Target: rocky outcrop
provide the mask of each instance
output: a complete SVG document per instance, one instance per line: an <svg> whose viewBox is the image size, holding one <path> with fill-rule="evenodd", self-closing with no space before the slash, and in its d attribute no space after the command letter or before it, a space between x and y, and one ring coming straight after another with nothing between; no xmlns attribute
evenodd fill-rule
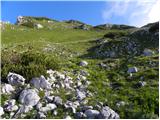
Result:
<svg viewBox="0 0 160 120"><path fill-rule="evenodd" d="M121 30L130 29L137 28L133 26L124 25L110 24L104 24L100 25L94 26L95 29L100 29L104 30L115 29Z"/></svg>

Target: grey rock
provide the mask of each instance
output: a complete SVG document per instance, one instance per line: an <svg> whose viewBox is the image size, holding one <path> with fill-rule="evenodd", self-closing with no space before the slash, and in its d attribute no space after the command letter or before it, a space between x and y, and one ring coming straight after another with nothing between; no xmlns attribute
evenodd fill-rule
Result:
<svg viewBox="0 0 160 120"><path fill-rule="evenodd" d="M55 96L57 97L54 97L54 103L57 105L62 105L62 100L59 96Z"/></svg>
<svg viewBox="0 0 160 120"><path fill-rule="evenodd" d="M42 29L44 27L40 24L35 24L35 27L38 29Z"/></svg>
<svg viewBox="0 0 160 120"><path fill-rule="evenodd" d="M126 103L124 101L120 101L116 103L116 105L118 108L122 106L125 106Z"/></svg>
<svg viewBox="0 0 160 120"><path fill-rule="evenodd" d="M144 87L147 83L144 81L140 81L136 84L140 87Z"/></svg>
<svg viewBox="0 0 160 120"><path fill-rule="evenodd" d="M71 117L67 115L67 116L64 117L64 119L73 119Z"/></svg>
<svg viewBox="0 0 160 120"><path fill-rule="evenodd" d="M89 109L93 109L93 106L83 106L81 107L82 111L85 111Z"/></svg>
<svg viewBox="0 0 160 120"><path fill-rule="evenodd" d="M46 117L46 115L42 112L38 112L36 116L37 119L45 119Z"/></svg>
<svg viewBox="0 0 160 120"><path fill-rule="evenodd" d="M23 113L27 113L33 109L34 108L30 105L26 106L27 105L20 105L20 108L17 113L21 113L19 114Z"/></svg>
<svg viewBox="0 0 160 120"><path fill-rule="evenodd" d="M78 101L79 100L84 100L82 99L86 98L86 96L84 92L77 90L76 93Z"/></svg>
<svg viewBox="0 0 160 120"><path fill-rule="evenodd" d="M46 80L44 76L39 77L41 78L33 78L30 83L31 84L35 87L35 88L40 89L40 88L50 90L51 88L51 84Z"/></svg>
<svg viewBox="0 0 160 120"><path fill-rule="evenodd" d="M55 110L54 109L53 115L56 116L58 115L58 112Z"/></svg>
<svg viewBox="0 0 160 120"><path fill-rule="evenodd" d="M10 94L14 91L15 91L14 87L12 85L8 84L4 84L3 86L2 84L2 94Z"/></svg>
<svg viewBox="0 0 160 120"><path fill-rule="evenodd" d="M22 104L27 105L35 106L38 102L39 102L40 98L37 93L36 90L32 89L25 89L27 90L23 90L20 94L19 100Z"/></svg>
<svg viewBox="0 0 160 120"><path fill-rule="evenodd" d="M4 113L4 111L2 107L0 105L0 115L1 117Z"/></svg>
<svg viewBox="0 0 160 120"><path fill-rule="evenodd" d="M87 66L88 64L88 62L84 61L82 61L78 64L81 66Z"/></svg>
<svg viewBox="0 0 160 120"><path fill-rule="evenodd" d="M143 54L145 56L152 56L154 53L152 50L148 49L144 49Z"/></svg>
<svg viewBox="0 0 160 120"><path fill-rule="evenodd" d="M119 119L120 118L118 114L110 108L107 106L106 106L101 109L103 110L101 110L99 115L98 118L103 119Z"/></svg>
<svg viewBox="0 0 160 120"><path fill-rule="evenodd" d="M38 102L38 104L36 104L36 109L39 110L41 109L42 105L42 103Z"/></svg>
<svg viewBox="0 0 160 120"><path fill-rule="evenodd" d="M127 72L130 73L134 73L138 72L138 71L137 67L130 67Z"/></svg>
<svg viewBox="0 0 160 120"><path fill-rule="evenodd" d="M24 85L25 83L25 78L22 78L24 77L18 74L9 72L8 76L7 77L9 84L17 86L15 85Z"/></svg>
<svg viewBox="0 0 160 120"><path fill-rule="evenodd" d="M10 112L18 110L18 106L16 105L15 104L16 100L15 99L11 99L11 100L6 101L4 105L4 110L8 112Z"/></svg>
<svg viewBox="0 0 160 120"><path fill-rule="evenodd" d="M53 102L54 98L54 96L46 96L45 99L48 100L46 101L50 103Z"/></svg>
<svg viewBox="0 0 160 120"><path fill-rule="evenodd" d="M86 118L86 115L82 112L77 112L75 115L76 120L77 119L81 119Z"/></svg>
<svg viewBox="0 0 160 120"><path fill-rule="evenodd" d="M88 109L90 110L86 110L84 114L85 114L88 119L94 119L98 118L98 116L100 112L98 110L94 110Z"/></svg>
<svg viewBox="0 0 160 120"><path fill-rule="evenodd" d="M51 103L47 104L45 107L41 107L40 111L45 113L52 110L56 109L57 107L55 104Z"/></svg>

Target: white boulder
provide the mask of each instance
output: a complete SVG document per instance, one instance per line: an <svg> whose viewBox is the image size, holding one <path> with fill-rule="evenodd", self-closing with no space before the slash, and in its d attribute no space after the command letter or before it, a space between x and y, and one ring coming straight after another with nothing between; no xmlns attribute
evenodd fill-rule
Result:
<svg viewBox="0 0 160 120"><path fill-rule="evenodd" d="M8 84L4 84L3 86L2 84L2 94L11 94L11 92L15 91L14 87L12 85Z"/></svg>
<svg viewBox="0 0 160 120"><path fill-rule="evenodd" d="M46 80L44 76L39 77L41 78L34 78L30 81L30 85L31 83L35 88L40 89L40 88L50 90L51 89L51 85L48 80Z"/></svg>
<svg viewBox="0 0 160 120"><path fill-rule="evenodd" d="M40 98L37 93L36 90L32 89L25 89L27 90L23 90L20 94L20 95L19 99L21 103L25 105L29 105L34 106L39 102Z"/></svg>
<svg viewBox="0 0 160 120"><path fill-rule="evenodd" d="M18 74L9 72L8 76L7 77L9 84L17 86L15 85L24 85L25 81L25 78L22 78L24 77Z"/></svg>

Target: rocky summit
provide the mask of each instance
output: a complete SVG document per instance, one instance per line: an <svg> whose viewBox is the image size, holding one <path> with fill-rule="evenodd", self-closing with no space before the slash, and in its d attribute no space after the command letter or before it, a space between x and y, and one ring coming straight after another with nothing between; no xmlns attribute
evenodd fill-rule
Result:
<svg viewBox="0 0 160 120"><path fill-rule="evenodd" d="M69 20L59 21L44 17L18 16L15 25L8 22L1 22L1 33L2 37L1 54L1 96L0 117L4 119L137 119L154 119L159 117L159 72L159 22L151 23L148 24L139 28L137 27L127 25L105 24L93 26L77 20Z"/></svg>

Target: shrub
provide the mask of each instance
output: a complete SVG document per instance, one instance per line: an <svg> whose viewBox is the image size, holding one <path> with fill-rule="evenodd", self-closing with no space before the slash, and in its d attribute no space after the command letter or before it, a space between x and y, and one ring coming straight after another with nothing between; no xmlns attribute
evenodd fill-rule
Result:
<svg viewBox="0 0 160 120"><path fill-rule="evenodd" d="M39 52L31 51L27 51L29 52L26 52L19 54L19 59L14 65L11 60L7 62L3 62L5 59L2 60L3 65L1 71L2 81L5 82L6 82L6 78L9 72L13 72L21 75L25 78L28 83L33 77L40 77L38 76L42 75L46 76L46 70L51 69L56 70L60 69L60 62L56 57L49 55L44 54ZM9 56L8 58L10 58Z"/></svg>
<svg viewBox="0 0 160 120"><path fill-rule="evenodd" d="M127 34L127 32L125 31L110 31L104 35L104 38L111 38L111 39L120 37L128 35Z"/></svg>

